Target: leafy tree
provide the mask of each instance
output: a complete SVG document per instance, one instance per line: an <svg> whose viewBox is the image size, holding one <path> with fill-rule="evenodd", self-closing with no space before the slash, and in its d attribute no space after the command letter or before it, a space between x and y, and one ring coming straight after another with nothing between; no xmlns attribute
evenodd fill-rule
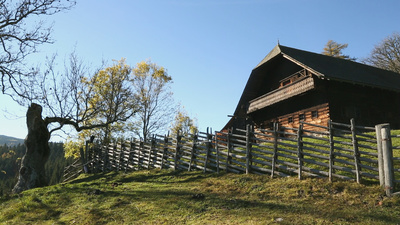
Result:
<svg viewBox="0 0 400 225"><path fill-rule="evenodd" d="M364 63L383 69L389 70L400 74L400 33L394 33L387 37L377 45L374 48L371 52L369 57L363 60Z"/></svg>
<svg viewBox="0 0 400 225"><path fill-rule="evenodd" d="M182 109L180 110L179 110L175 116L175 120L174 121L172 124L171 131L173 134L177 134L179 131L179 134L186 136L191 134L195 134L198 132L198 128L196 125L196 121L188 116L187 112Z"/></svg>
<svg viewBox="0 0 400 225"><path fill-rule="evenodd" d="M136 114L136 121L132 124L134 133L145 140L154 132L166 129L171 120L175 108L173 104L172 93L169 86L172 82L172 78L168 75L166 69L154 63L144 61L137 64L133 71L132 83L136 94L136 101L138 101L138 110Z"/></svg>
<svg viewBox="0 0 400 225"><path fill-rule="evenodd" d="M334 57L344 59L355 61L357 59L355 58L351 58L350 56L342 54L342 50L348 47L348 44L340 44L332 40L329 40L325 46L322 53L323 54L325 55Z"/></svg>
<svg viewBox="0 0 400 225"><path fill-rule="evenodd" d="M66 150L66 156L71 156L78 157L80 148L83 148L86 140L93 136L98 140L101 140L103 144L108 144L114 139L116 134L123 132L124 128L122 120L111 123L109 123L115 119L115 113L124 113L122 117L128 119L136 111L137 105L135 102L133 90L132 91L130 80L131 69L125 62L125 58L115 62L114 65L98 71L93 77L88 78L82 77L81 82L86 86L91 87L93 93L92 97L88 100L88 105L93 108L102 109L97 116L89 119L84 123L101 124L106 124L104 126L93 129L87 129L79 132L76 138L70 137L64 146ZM122 108L126 110L126 112L122 111L118 112L113 109Z"/></svg>
<svg viewBox="0 0 400 225"><path fill-rule="evenodd" d="M17 193L30 188L47 185L47 178L45 174L44 166L48 159L50 150L48 146L48 142L53 132L63 129L67 125L71 127L77 132L106 127L116 122L125 121L134 114L129 99L133 94L130 88L130 83L128 79L124 79L120 76L109 72L107 69L92 73L75 54L71 54L69 64L64 73L56 73L54 67L55 61L54 57L49 60L46 71L37 74L35 80L31 81L29 95L25 96L23 100L31 102L27 114L28 135L25 142L27 147L26 153L22 160L18 182L13 191ZM44 106L46 117L42 120L42 106ZM34 177L32 174L38 174Z"/></svg>

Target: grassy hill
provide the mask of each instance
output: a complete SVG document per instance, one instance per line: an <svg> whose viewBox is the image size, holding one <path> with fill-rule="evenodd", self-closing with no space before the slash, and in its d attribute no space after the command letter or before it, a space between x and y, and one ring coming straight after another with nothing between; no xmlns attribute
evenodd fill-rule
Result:
<svg viewBox="0 0 400 225"><path fill-rule="evenodd" d="M9 146L21 144L25 143L24 142L24 140L22 139L6 136L4 135L0 135L0 145L4 145L5 144Z"/></svg>
<svg viewBox="0 0 400 225"><path fill-rule="evenodd" d="M98 175L83 175L72 182L30 190L16 196L5 196L0 198L0 224L396 224L400 223L400 196L384 198L382 189L376 185L361 185L354 182L337 181L330 183L324 179L309 179L299 180L295 177L287 178L271 178L265 175L205 174L198 172L177 172L169 170L152 170L127 173L113 173Z"/></svg>

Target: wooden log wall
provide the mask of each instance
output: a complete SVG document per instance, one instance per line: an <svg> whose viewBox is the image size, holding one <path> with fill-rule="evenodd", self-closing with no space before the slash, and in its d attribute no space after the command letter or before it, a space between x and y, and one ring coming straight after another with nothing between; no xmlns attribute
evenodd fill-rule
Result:
<svg viewBox="0 0 400 225"><path fill-rule="evenodd" d="M269 130L260 129L255 131L249 125L246 130L239 129L227 132L210 132L200 133L186 137L179 136L153 136L148 143L137 140L126 141L106 146L98 146L88 149L91 157L86 164L91 172L126 171L156 168L182 170L201 170L205 172L222 172L266 174L272 176L291 176L295 175L302 179L306 176L319 177L326 177L331 181L337 179L353 180L359 183L375 181L379 181L379 175L377 147L377 139L375 133L375 128L358 126L352 120L351 124L345 124L329 122L327 127L301 121L299 128L279 127ZM395 174L395 183L400 183L400 154L394 154ZM393 148L400 149L400 145ZM400 135L392 138L400 138Z"/></svg>

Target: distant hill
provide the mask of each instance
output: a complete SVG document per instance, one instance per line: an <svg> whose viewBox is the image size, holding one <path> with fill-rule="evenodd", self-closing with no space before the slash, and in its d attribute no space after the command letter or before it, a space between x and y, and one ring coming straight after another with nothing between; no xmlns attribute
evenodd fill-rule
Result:
<svg viewBox="0 0 400 225"><path fill-rule="evenodd" d="M24 139L22 139L6 136L4 135L0 135L0 145L2 145L7 144L8 146L22 144L24 143Z"/></svg>

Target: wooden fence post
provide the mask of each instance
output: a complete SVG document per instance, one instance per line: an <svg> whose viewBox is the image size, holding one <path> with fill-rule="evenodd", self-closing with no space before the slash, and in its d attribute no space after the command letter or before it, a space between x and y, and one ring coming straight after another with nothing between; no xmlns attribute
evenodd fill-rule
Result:
<svg viewBox="0 0 400 225"><path fill-rule="evenodd" d="M390 130L390 125L388 124L384 124L381 129L382 147L383 164L384 170L385 191L387 196L391 196L393 194L394 180L394 174L392 145L391 141Z"/></svg>
<svg viewBox="0 0 400 225"><path fill-rule="evenodd" d="M108 147L107 145L102 145L102 148L104 148L103 155L103 168L102 172L106 172L107 167L109 163Z"/></svg>
<svg viewBox="0 0 400 225"><path fill-rule="evenodd" d="M210 154L212 146L211 141L212 143L212 130L210 130L210 133L207 127L207 136L206 151L206 155L204 167L203 173L206 173L207 172L207 168Z"/></svg>
<svg viewBox="0 0 400 225"><path fill-rule="evenodd" d="M383 156L382 143L382 136L381 131L384 124L380 124L375 126L377 142L378 161L378 165L379 175L380 186L385 187L385 177Z"/></svg>
<svg viewBox="0 0 400 225"><path fill-rule="evenodd" d="M168 137L166 134L164 137L163 149L161 161L161 169L163 169L164 165L165 157L166 153L168 150Z"/></svg>
<svg viewBox="0 0 400 225"><path fill-rule="evenodd" d="M300 123L297 134L297 142L298 158L298 162L299 168L298 173L298 177L301 181L302 178L303 166L303 156L304 158L303 151L303 144L302 137L303 127L303 123Z"/></svg>
<svg viewBox="0 0 400 225"><path fill-rule="evenodd" d="M121 167L121 162L123 154L123 143L121 139L120 148L121 148L118 154L117 170L118 171L120 171ZM118 140L116 143L116 151L118 148Z"/></svg>
<svg viewBox="0 0 400 225"><path fill-rule="evenodd" d="M178 168L178 161L180 157L180 145L181 137L179 133L179 130L177 133L176 144L176 146L174 158L174 170L177 170Z"/></svg>
<svg viewBox="0 0 400 225"><path fill-rule="evenodd" d="M254 134L253 132L253 128L249 123L246 127L246 174L248 174L251 172L252 158L252 150L251 152L252 146L252 135Z"/></svg>
<svg viewBox="0 0 400 225"><path fill-rule="evenodd" d="M125 166L125 172L127 172L129 167L129 165L132 160L132 154L133 156L132 152L134 147L134 142L133 144L132 139L129 144L129 152L127 160Z"/></svg>
<svg viewBox="0 0 400 225"><path fill-rule="evenodd" d="M88 172L86 163L85 158L84 152L83 148L80 148L80 152L81 160L83 168L84 173L87 173Z"/></svg>
<svg viewBox="0 0 400 225"><path fill-rule="evenodd" d="M144 149L144 141L140 140L138 152L138 170L140 170L141 166L141 161L144 161L142 160L141 160L142 154L141 154Z"/></svg>
<svg viewBox="0 0 400 225"><path fill-rule="evenodd" d="M155 145L155 137L153 134L153 137L151 139L149 152L147 165L147 169L150 169L150 164L152 163L150 163L152 160L152 155L154 151ZM154 167L154 162L153 165Z"/></svg>
<svg viewBox="0 0 400 225"><path fill-rule="evenodd" d="M357 183L361 183L361 170L360 155L358 147L358 142L356 136L356 134L355 121L353 117L350 121L351 123L351 127L352 139L354 154L354 160L356 172L356 181Z"/></svg>
<svg viewBox="0 0 400 225"><path fill-rule="evenodd" d="M329 141L330 147L329 164L329 181L332 182L333 180L333 176L334 170L333 165L334 167L334 158L335 160L334 151L334 135L332 123L332 120L329 120L328 124L329 128Z"/></svg>
<svg viewBox="0 0 400 225"><path fill-rule="evenodd" d="M192 142L191 155L189 164L188 171L191 171L191 169L193 162L196 157L196 156L195 152L197 147L196 146L197 138L197 134L193 134Z"/></svg>
<svg viewBox="0 0 400 225"><path fill-rule="evenodd" d="M278 133L277 133L279 128L278 127L278 123L276 122L274 123L273 134L274 139L273 154L272 160L271 173L271 178L273 178L274 177L275 169L277 158L277 154L278 138Z"/></svg>
<svg viewBox="0 0 400 225"><path fill-rule="evenodd" d="M216 166L217 174L219 174L220 170L219 152L218 136L218 132L215 132L215 142L216 158Z"/></svg>
<svg viewBox="0 0 400 225"><path fill-rule="evenodd" d="M226 164L225 162L226 166L226 172L229 172L229 165L231 162L230 156L232 144L231 143L230 137L232 132L233 132L233 128L230 128L232 129L228 131L227 138L227 153Z"/></svg>

